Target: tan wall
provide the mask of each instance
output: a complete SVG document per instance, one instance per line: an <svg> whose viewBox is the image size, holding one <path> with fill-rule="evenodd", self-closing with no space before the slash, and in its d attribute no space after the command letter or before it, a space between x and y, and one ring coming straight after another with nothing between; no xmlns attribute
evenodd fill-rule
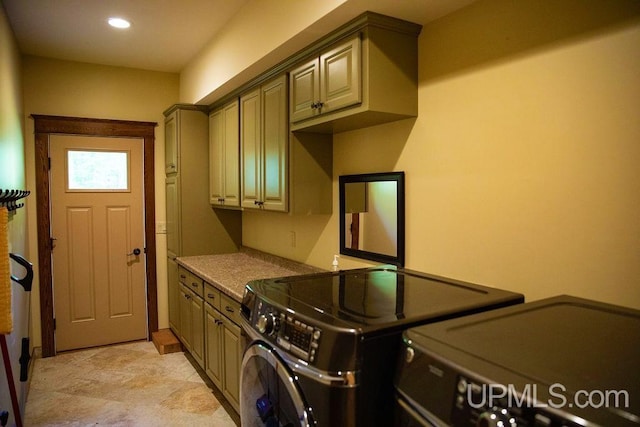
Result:
<svg viewBox="0 0 640 427"><path fill-rule="evenodd" d="M157 122L158 126L155 130L155 148L156 180L155 187L156 209L156 221L165 221L164 164L164 140L163 111L178 100L179 78L177 74L156 72L55 60L28 56L23 59L24 100L25 105L27 184L30 189L35 189L33 121L28 115L39 114ZM157 249L156 258L157 265L159 328L168 328L168 314L166 264L166 234L156 234ZM36 211L32 208L29 212L29 230L34 230L29 236L30 258L37 261ZM40 326L38 290L34 285L33 312L34 340L40 340Z"/></svg>
<svg viewBox="0 0 640 427"><path fill-rule="evenodd" d="M309 217L254 213L243 213L243 244L326 268L338 250L337 175L403 169L406 173L407 218L406 267L521 292L530 300L565 293L640 308L640 167L640 73L640 23L637 2L587 2L583 8L565 8L567 2L558 2L555 10L546 10L553 3L481 1L424 27L419 40L419 118L334 135L334 215ZM341 256L340 267L345 268L364 265L358 260ZM288 235L295 231L298 245L292 248Z"/></svg>
<svg viewBox="0 0 640 427"><path fill-rule="evenodd" d="M11 188L24 188L24 163L22 117L22 98L20 70L21 66L21 60L17 45L3 9L0 4L0 188L4 189Z"/></svg>
<svg viewBox="0 0 640 427"><path fill-rule="evenodd" d="M4 8L0 4L0 189L25 189L24 144L22 118L22 96L20 71L21 63L19 51L5 14ZM19 285L11 282L12 332L6 336L8 354L18 394L23 386L19 379L20 368L19 361L21 353L21 339L29 336L28 310L29 294ZM26 206L9 214L8 229L8 252L26 256L27 240L26 213L32 199L28 197L19 201ZM9 410L10 414L8 421L9 425L14 425L15 420L11 405L9 385L3 370L0 376L0 408ZM14 264L12 274L22 277L24 273L22 268Z"/></svg>
<svg viewBox="0 0 640 427"><path fill-rule="evenodd" d="M252 0L247 3L225 27L181 72L180 91L181 102L209 104L230 89L249 80L321 36L323 25L316 22L347 0L326 0L321 2L310 0L285 1L279 0ZM315 24L314 30L307 28Z"/></svg>

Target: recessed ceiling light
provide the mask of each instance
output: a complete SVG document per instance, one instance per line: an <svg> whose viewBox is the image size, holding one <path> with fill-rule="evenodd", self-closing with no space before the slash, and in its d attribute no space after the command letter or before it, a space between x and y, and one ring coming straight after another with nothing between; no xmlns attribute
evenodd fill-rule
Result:
<svg viewBox="0 0 640 427"><path fill-rule="evenodd" d="M108 23L113 27L121 29L125 29L130 27L130 22L122 18L112 17L108 19Z"/></svg>

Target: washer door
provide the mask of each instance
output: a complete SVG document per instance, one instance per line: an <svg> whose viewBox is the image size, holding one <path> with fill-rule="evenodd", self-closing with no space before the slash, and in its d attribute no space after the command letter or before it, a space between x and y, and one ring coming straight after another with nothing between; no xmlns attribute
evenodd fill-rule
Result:
<svg viewBox="0 0 640 427"><path fill-rule="evenodd" d="M275 426L289 427L300 426L306 427L314 425L310 412L297 383L296 377L290 370L282 359L270 345L261 341L253 341L245 351L242 364L240 394L240 409L241 423L243 427L266 426L270 427Z"/></svg>

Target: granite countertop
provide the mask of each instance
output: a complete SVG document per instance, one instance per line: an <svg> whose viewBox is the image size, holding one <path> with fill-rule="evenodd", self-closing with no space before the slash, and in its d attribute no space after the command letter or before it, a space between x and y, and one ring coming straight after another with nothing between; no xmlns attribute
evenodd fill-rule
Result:
<svg viewBox="0 0 640 427"><path fill-rule="evenodd" d="M235 253L181 257L176 258L176 262L214 286L237 302L241 302L247 282L257 279L289 276L322 272L325 270L248 248L243 248Z"/></svg>

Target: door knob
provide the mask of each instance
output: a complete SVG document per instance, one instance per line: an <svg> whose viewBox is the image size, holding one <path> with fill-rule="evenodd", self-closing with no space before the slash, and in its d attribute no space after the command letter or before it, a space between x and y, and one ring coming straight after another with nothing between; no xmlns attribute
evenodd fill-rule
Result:
<svg viewBox="0 0 640 427"><path fill-rule="evenodd" d="M139 256L141 252L142 251L138 248L135 248L132 253L127 254L127 256L136 255L134 256Z"/></svg>

